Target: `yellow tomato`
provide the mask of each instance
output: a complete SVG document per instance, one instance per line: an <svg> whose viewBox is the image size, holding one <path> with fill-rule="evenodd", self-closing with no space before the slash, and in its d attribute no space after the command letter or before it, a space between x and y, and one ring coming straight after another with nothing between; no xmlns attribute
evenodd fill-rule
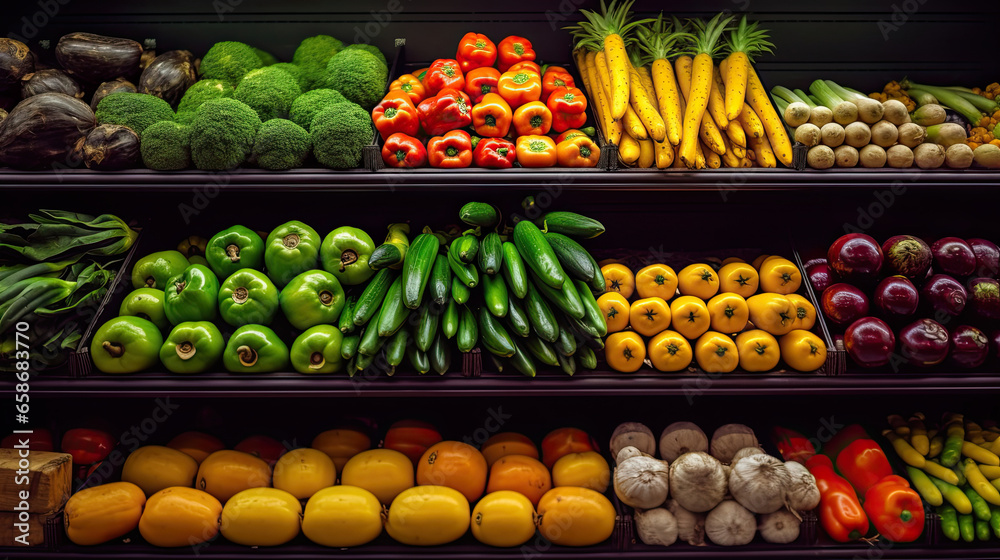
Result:
<svg viewBox="0 0 1000 560"><path fill-rule="evenodd" d="M607 490L610 480L611 472L607 462L600 453L592 451L577 453L572 453L564 456L557 460L552 469L552 479L555 487L573 486L587 488L603 493Z"/></svg>
<svg viewBox="0 0 1000 560"><path fill-rule="evenodd" d="M526 497L516 491L500 490L486 495L478 502L472 513L471 532L476 539L486 545L498 547L514 547L522 545L533 537L536 531L534 507Z"/></svg>
<svg viewBox="0 0 1000 560"><path fill-rule="evenodd" d="M602 494L588 488L574 487L558 487L547 492L539 502L538 514L541 518L539 529L541 535L553 543L562 546L589 546L601 543L610 537L614 529L616 514L611 502Z"/></svg>
<svg viewBox="0 0 1000 560"><path fill-rule="evenodd" d="M632 302L629 313L629 322L634 330L643 336L653 336L669 327L671 319L670 310L665 299L655 296Z"/></svg>
<svg viewBox="0 0 1000 560"><path fill-rule="evenodd" d="M765 254L761 254L753 260L751 264L755 269L759 271L760 267L766 260L776 256Z"/></svg>
<svg viewBox="0 0 1000 560"><path fill-rule="evenodd" d="M382 504L390 504L397 495L404 490L414 486L414 467L410 460L400 452L388 449L374 449L358 453L347 462L341 475L342 484L360 487L372 492Z"/></svg>
<svg viewBox="0 0 1000 560"><path fill-rule="evenodd" d="M216 498L204 491L183 487L172 487L160 491L150 497L147 502L138 526L142 536L149 544L159 547L174 547L191 546L212 540L219 533L219 521L223 508L222 504Z"/></svg>
<svg viewBox="0 0 1000 560"><path fill-rule="evenodd" d="M610 334L605 341L605 359L612 368L620 372L631 373L637 371L642 365L645 355L645 345L641 337L633 331L624 331Z"/></svg>
<svg viewBox="0 0 1000 560"><path fill-rule="evenodd" d="M695 357L700 368L704 371L710 373L726 373L734 371L739 363L738 349L732 339L727 335L713 331L708 331L699 338L695 344Z"/></svg>
<svg viewBox="0 0 1000 560"><path fill-rule="evenodd" d="M337 472L341 472L349 459L358 453L371 448L371 441L368 435L358 430L345 428L324 431L315 437L310 446L324 452L334 461Z"/></svg>
<svg viewBox="0 0 1000 560"><path fill-rule="evenodd" d="M825 364L827 350L826 346L818 336L808 330L793 330L779 339L779 343L781 355L787 365L799 371L806 372L815 371Z"/></svg>
<svg viewBox="0 0 1000 560"><path fill-rule="evenodd" d="M624 296L616 292L606 292L598 298L597 302L605 319L607 326L607 332L612 333L621 331L628 327L629 323L630 309L629 303Z"/></svg>
<svg viewBox="0 0 1000 560"><path fill-rule="evenodd" d="M500 458L509 455L523 455L538 459L539 455L538 449L531 439L524 435L519 433L509 432L502 432L492 436L480 447L480 451L490 467Z"/></svg>
<svg viewBox="0 0 1000 560"><path fill-rule="evenodd" d="M778 342L771 334L759 329L741 332L736 338L735 342L738 351L740 368L749 372L759 372L770 371L776 367L780 358L780 352Z"/></svg>
<svg viewBox="0 0 1000 560"><path fill-rule="evenodd" d="M734 262L726 264L719 270L718 274L720 281L720 291L736 293L745 298L747 298L755 294L758 288L759 282L759 275L757 270L752 266L743 262Z"/></svg>
<svg viewBox="0 0 1000 560"><path fill-rule="evenodd" d="M786 295L786 296L793 306L794 313L793 328L796 329L810 330L815 325L816 317L816 309L808 299L801 295L794 293Z"/></svg>
<svg viewBox="0 0 1000 560"><path fill-rule="evenodd" d="M720 263L724 266L733 263L742 263L746 262L742 259L738 257L728 257Z"/></svg>
<svg viewBox="0 0 1000 560"><path fill-rule="evenodd" d="M696 339L703 334L710 328L711 318L707 305L702 299L694 296L681 296L671 302L670 307L673 329L690 340Z"/></svg>
<svg viewBox="0 0 1000 560"><path fill-rule="evenodd" d="M469 502L461 492L444 486L418 486L403 491L392 501L385 526L388 535L402 544L422 546L431 546L447 544L461 538L470 527L470 513Z"/></svg>
<svg viewBox="0 0 1000 560"><path fill-rule="evenodd" d="M634 291L635 285L635 278L632 272L627 266L616 263L601 266L601 271L605 279L606 290L610 292L617 292L627 299L631 297Z"/></svg>
<svg viewBox="0 0 1000 560"><path fill-rule="evenodd" d="M637 272L635 278L636 290L640 298L659 297L667 301L675 297L678 284L677 274L670 266L663 264L653 264L643 268Z"/></svg>
<svg viewBox="0 0 1000 560"><path fill-rule="evenodd" d="M223 536L234 543L249 546L277 546L288 542L299 534L302 514L302 506L296 497L285 491L274 488L252 488L238 493L227 501L222 511L220 527Z"/></svg>
<svg viewBox="0 0 1000 560"><path fill-rule="evenodd" d="M198 462L186 453L168 447L155 445L141 447L133 451L128 457L123 467L121 477L122 481L133 483L141 488L147 497L165 488L176 486L193 487L194 480L199 468Z"/></svg>
<svg viewBox="0 0 1000 560"><path fill-rule="evenodd" d="M273 487L288 492L300 500L308 499L316 492L324 488L335 485L336 479L336 468L332 459L326 454L316 449L306 448L297 448L289 451L278 459L274 467L273 478Z"/></svg>
<svg viewBox="0 0 1000 560"><path fill-rule="evenodd" d="M693 352L690 343L681 335L675 331L667 330L656 335L649 341L647 353L654 368L663 372L673 372L680 371L688 367L693 358Z"/></svg>
<svg viewBox="0 0 1000 560"><path fill-rule="evenodd" d="M710 329L724 333L738 333L746 327L749 316L749 310L745 299L737 293L722 293L715 296L706 303L711 318Z"/></svg>
<svg viewBox="0 0 1000 560"><path fill-rule="evenodd" d="M115 482L80 490L71 496L65 504L63 515L66 534L70 541L78 545L87 546L100 544L124 535L135 529L138 525L146 502L146 496L138 486L129 482Z"/></svg>
<svg viewBox="0 0 1000 560"><path fill-rule="evenodd" d="M771 293L762 293L751 297L747 301L750 319L754 326L776 336L780 336L789 333L794 327L795 311L791 302L785 295Z"/></svg>
<svg viewBox="0 0 1000 560"><path fill-rule="evenodd" d="M707 264L701 263L696 263L683 268L678 275L678 284L681 295L697 297L707 301L719 291L719 279L712 267Z"/></svg>
<svg viewBox="0 0 1000 560"><path fill-rule="evenodd" d="M208 493L224 503L231 497L242 490L259 487L269 487L271 483L271 470L269 465L263 460L247 453L233 450L221 450L211 454L202 462L198 470L195 487Z"/></svg>
<svg viewBox="0 0 1000 560"><path fill-rule="evenodd" d="M794 292L798 290L801 284L802 279L801 274L797 266L791 261L780 257L767 260L763 262L760 268L760 286L764 291L786 295Z"/></svg>
<svg viewBox="0 0 1000 560"><path fill-rule="evenodd" d="M339 548L361 546L377 538L382 532L382 506L374 495L366 490L352 486L339 485L329 487L316 492L307 502L302 522L302 533L314 543L324 546Z"/></svg>

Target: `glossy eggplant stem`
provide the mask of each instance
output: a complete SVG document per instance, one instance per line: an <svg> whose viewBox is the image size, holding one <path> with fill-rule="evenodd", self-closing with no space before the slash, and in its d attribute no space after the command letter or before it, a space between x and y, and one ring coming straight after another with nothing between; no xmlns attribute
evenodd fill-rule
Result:
<svg viewBox="0 0 1000 560"><path fill-rule="evenodd" d="M309 368L318 370L324 367L325 363L325 359L322 353L317 351L311 354L310 359Z"/></svg>
<svg viewBox="0 0 1000 560"><path fill-rule="evenodd" d="M242 286L235 289L232 296L233 300L238 304L242 304L246 302L249 298L249 292L247 288Z"/></svg>
<svg viewBox="0 0 1000 560"><path fill-rule="evenodd" d="M227 256L231 262L235 263L240 261L240 247L235 244L231 244L226 247L226 252Z"/></svg>
<svg viewBox="0 0 1000 560"><path fill-rule="evenodd" d="M183 360L187 360L192 358L196 353L196 348L190 341L186 341L175 345L175 350L179 358Z"/></svg>
<svg viewBox="0 0 1000 560"><path fill-rule="evenodd" d="M253 348L244 345L237 348L237 354L242 365L248 367L255 365L258 359L258 354Z"/></svg>
<svg viewBox="0 0 1000 560"><path fill-rule="evenodd" d="M282 241L284 247L288 249L294 249L300 243L300 238L298 234L293 233L285 236Z"/></svg>
<svg viewBox="0 0 1000 560"><path fill-rule="evenodd" d="M341 265L339 271L345 273L346 267L358 261L358 256L357 252L352 249L346 249L342 254L340 260Z"/></svg>
<svg viewBox="0 0 1000 560"><path fill-rule="evenodd" d="M329 290L324 290L319 293L319 297L320 301L323 305L329 306L334 300L334 296Z"/></svg>
<svg viewBox="0 0 1000 560"><path fill-rule="evenodd" d="M124 353L124 346L118 343L113 343L109 341L104 341L102 344L102 348L107 351L112 358L117 358L121 357Z"/></svg>

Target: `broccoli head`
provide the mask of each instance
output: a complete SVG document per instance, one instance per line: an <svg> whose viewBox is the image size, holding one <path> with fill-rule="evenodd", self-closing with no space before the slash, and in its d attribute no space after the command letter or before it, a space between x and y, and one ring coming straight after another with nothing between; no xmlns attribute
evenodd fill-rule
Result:
<svg viewBox="0 0 1000 560"><path fill-rule="evenodd" d="M300 167L308 156L312 146L312 141L308 132L301 127L291 121L278 118L263 123L258 132L252 151L250 160L263 169L274 170L285 170Z"/></svg>
<svg viewBox="0 0 1000 560"><path fill-rule="evenodd" d="M199 106L208 100L234 96L234 88L221 80L211 79L203 79L195 83L187 89L178 106L175 121L187 124L194 118L196 110Z"/></svg>
<svg viewBox="0 0 1000 560"><path fill-rule="evenodd" d="M152 95L140 93L118 92L104 97L98 104L95 114L98 124L115 124L129 127L139 135L149 126L158 121L174 121L174 113L169 104L161 98Z"/></svg>
<svg viewBox="0 0 1000 560"><path fill-rule="evenodd" d="M258 48L252 47L254 51L258 56L261 61L263 67L274 65L278 62L275 56L268 52Z"/></svg>
<svg viewBox="0 0 1000 560"><path fill-rule="evenodd" d="M382 97L385 89L388 72L387 67L374 55L367 51L359 49L351 49L342 51L330 59L326 73L317 87L336 89L349 100L359 105L370 112Z"/></svg>
<svg viewBox="0 0 1000 560"><path fill-rule="evenodd" d="M313 118L320 112L329 107L337 103L341 103L347 101L345 97L335 90L322 88L309 91L296 98L292 105L290 112L290 119L296 124L308 131L310 129Z"/></svg>
<svg viewBox="0 0 1000 560"><path fill-rule="evenodd" d="M348 101L335 104L318 113L311 124L310 133L313 141L314 153L319 163L328 167L343 169L359 167L362 161L362 149L372 142L373 132L370 114L357 104Z"/></svg>
<svg viewBox="0 0 1000 560"><path fill-rule="evenodd" d="M244 103L232 98L223 98L207 101L199 107L191 125L191 154L194 165L200 170L228 170L237 167L243 163L251 152L261 122L256 112Z"/></svg>
<svg viewBox="0 0 1000 560"><path fill-rule="evenodd" d="M303 40L294 52L292 62L302 68L303 74L308 85L306 89L312 89L317 87L315 84L325 72L329 59L342 50L344 46L340 40L327 35L318 35Z"/></svg>
<svg viewBox="0 0 1000 560"><path fill-rule="evenodd" d="M150 169L162 171L187 169L191 164L190 137L190 127L170 121L160 121L146 128L141 135L140 150L144 164Z"/></svg>
<svg viewBox="0 0 1000 560"><path fill-rule="evenodd" d="M388 66L387 60L383 53L376 47L374 45L362 43L357 43L355 44L347 45L344 50L351 49L358 49L367 51L376 56L384 65Z"/></svg>
<svg viewBox="0 0 1000 560"><path fill-rule="evenodd" d="M214 44L202 58L200 69L201 77L221 80L234 87L238 84L245 74L251 71L262 67L263 63L253 48L244 43L232 41L225 41Z"/></svg>
<svg viewBox="0 0 1000 560"><path fill-rule="evenodd" d="M235 91L234 98L246 104L255 110L263 122L273 118L283 118L287 117L292 104L296 97L302 94L295 77L280 68L266 67L249 72L240 82Z"/></svg>
<svg viewBox="0 0 1000 560"><path fill-rule="evenodd" d="M302 92L308 91L308 83L305 79L302 69L297 64L282 62L272 65L272 67L286 71L295 78Z"/></svg>

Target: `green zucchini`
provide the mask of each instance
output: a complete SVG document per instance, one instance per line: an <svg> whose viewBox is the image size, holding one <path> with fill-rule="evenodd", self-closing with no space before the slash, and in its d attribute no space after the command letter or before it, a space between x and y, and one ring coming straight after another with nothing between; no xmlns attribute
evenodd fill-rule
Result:
<svg viewBox="0 0 1000 560"><path fill-rule="evenodd" d="M446 374L450 366L451 356L450 346L446 338L439 332L435 338L431 347L428 352L429 359L432 369L441 375Z"/></svg>
<svg viewBox="0 0 1000 560"><path fill-rule="evenodd" d="M583 369L592 370L596 369L597 365L596 352L588 346L583 346L578 348L577 352L574 357L576 358L579 364Z"/></svg>
<svg viewBox="0 0 1000 560"><path fill-rule="evenodd" d="M358 347L360 343L361 335L360 333L358 334L353 334L344 336L342 341L341 350L341 355L343 359L348 360L353 358L357 353Z"/></svg>
<svg viewBox="0 0 1000 560"><path fill-rule="evenodd" d="M431 368L428 355L424 352L420 350L414 345L408 345L406 351L408 359L412 367L420 374L425 374L430 371Z"/></svg>
<svg viewBox="0 0 1000 560"><path fill-rule="evenodd" d="M512 357L516 351L511 338L504 328L500 323L485 307L480 307L478 314L478 323L481 339L485 348L492 353L501 357Z"/></svg>
<svg viewBox="0 0 1000 560"><path fill-rule="evenodd" d="M518 299L523 299L527 292L527 287L528 279L523 260L517 250L516 246L511 241L506 241L502 243L503 256L502 267L503 275L509 287Z"/></svg>
<svg viewBox="0 0 1000 560"><path fill-rule="evenodd" d="M527 294L524 300L526 311L532 328L537 335L542 339L549 342L554 342L558 339L559 333L559 328L557 324L555 315L550 306L531 282L529 282L527 288Z"/></svg>
<svg viewBox="0 0 1000 560"><path fill-rule="evenodd" d="M353 322L353 310L356 305L358 297L351 295L346 298L344 307L339 318L338 327L341 332L346 335L353 333L356 327Z"/></svg>
<svg viewBox="0 0 1000 560"><path fill-rule="evenodd" d="M380 337L388 337L396 333L402 327L411 310L403 305L402 296L402 276L398 276L393 282L388 291L384 300L383 307L378 322L378 333Z"/></svg>
<svg viewBox="0 0 1000 560"><path fill-rule="evenodd" d="M564 271L569 275L580 280L591 281L599 268L593 258L580 244L566 236L558 233L550 232L545 234L545 238L549 243L556 255Z"/></svg>
<svg viewBox="0 0 1000 560"><path fill-rule="evenodd" d="M354 325L359 326L367 324L381 307L389 288L395 279L396 273L390 269L381 269L371 279L358 299L353 311L353 321Z"/></svg>
<svg viewBox="0 0 1000 560"><path fill-rule="evenodd" d="M493 276L483 275L482 282L484 301L487 308L493 315L499 318L505 317L508 313L508 291L502 276Z"/></svg>
<svg viewBox="0 0 1000 560"><path fill-rule="evenodd" d="M586 239L597 237L606 230L602 223L586 216L572 212L560 211L546 213L541 219L542 227L546 232L554 232Z"/></svg>
<svg viewBox="0 0 1000 560"><path fill-rule="evenodd" d="M585 317L586 313L583 303L573 283L572 279L567 277L561 289L554 289L545 284L532 270L529 274L535 286L541 294L563 312L575 318L581 319Z"/></svg>
<svg viewBox="0 0 1000 560"><path fill-rule="evenodd" d="M557 358L561 368L567 375L572 376L576 373L576 359L572 356L564 356L558 353Z"/></svg>
<svg viewBox="0 0 1000 560"><path fill-rule="evenodd" d="M471 264L465 264L460 262L449 252L447 257L450 268L457 279L468 288L475 288L479 282L479 274L476 266Z"/></svg>
<svg viewBox="0 0 1000 560"><path fill-rule="evenodd" d="M451 270L446 255L437 254L435 258L430 277L430 294L433 302L441 306L445 305L449 298L451 285Z"/></svg>
<svg viewBox="0 0 1000 560"><path fill-rule="evenodd" d="M478 263L480 271L488 275L492 276L500 272L503 258L502 242L498 233L494 232L489 232L483 239L478 254Z"/></svg>
<svg viewBox="0 0 1000 560"><path fill-rule="evenodd" d="M435 313L434 307L430 301L422 303L417 312L419 320L415 327L414 339L417 346L421 351L427 352L432 344L438 330L440 315Z"/></svg>
<svg viewBox="0 0 1000 560"><path fill-rule="evenodd" d="M460 209L459 216L460 220L465 223L472 226L477 226L486 229L495 227L499 223L500 215L496 208L487 203L477 202L469 202Z"/></svg>
<svg viewBox="0 0 1000 560"><path fill-rule="evenodd" d="M399 366L405 356L406 348L410 338L408 329L400 329L396 334L391 337L385 346L387 363L391 366L395 367Z"/></svg>
<svg viewBox="0 0 1000 560"><path fill-rule="evenodd" d="M468 307L463 305L460 314L459 328L457 334L457 347L461 352L466 353L470 352L474 348L478 341L478 327L476 319L473 313Z"/></svg>
<svg viewBox="0 0 1000 560"><path fill-rule="evenodd" d="M567 277L562 269L554 252L542 233L533 223L527 220L522 220L514 227L513 240L515 245L527 268L535 272L544 284L555 290L560 290L565 282Z"/></svg>
<svg viewBox="0 0 1000 560"><path fill-rule="evenodd" d="M471 296L471 290L456 276L452 276L452 288L451 292L452 296L452 300L460 304L465 304Z"/></svg>
<svg viewBox="0 0 1000 560"><path fill-rule="evenodd" d="M460 315L458 304L454 299L449 298L447 306L441 318L441 330L447 339L450 339L454 337L458 330Z"/></svg>
<svg viewBox="0 0 1000 560"><path fill-rule="evenodd" d="M530 353L526 348L524 344L513 340L515 347L515 351L509 360L512 366L523 374L528 377L536 377L536 367Z"/></svg>
<svg viewBox="0 0 1000 560"><path fill-rule="evenodd" d="M558 367L559 363L556 352L551 343L542 340L536 336L529 336L523 342L523 346L527 348L532 355L541 362L552 367ZM518 344L519 349L522 344Z"/></svg>
<svg viewBox="0 0 1000 560"><path fill-rule="evenodd" d="M480 244L477 237L471 234L466 234L457 238L451 242L450 250L454 246L455 256L459 261L467 264L475 262L480 246Z"/></svg>
<svg viewBox="0 0 1000 560"><path fill-rule="evenodd" d="M513 294L509 294L508 304L507 323L511 328L511 333L521 337L525 337L529 336L531 328L527 313L523 305L520 301L513 297Z"/></svg>
<svg viewBox="0 0 1000 560"><path fill-rule="evenodd" d="M572 281L584 306L585 314L584 321L597 332L597 336L602 337L607 336L607 323L603 313L597 303L596 299L585 282L578 280Z"/></svg>
<svg viewBox="0 0 1000 560"><path fill-rule="evenodd" d="M403 293L402 301L407 308L413 310L420 306L435 260L440 244L438 238L432 234L424 234L417 235L407 252L402 269Z"/></svg>

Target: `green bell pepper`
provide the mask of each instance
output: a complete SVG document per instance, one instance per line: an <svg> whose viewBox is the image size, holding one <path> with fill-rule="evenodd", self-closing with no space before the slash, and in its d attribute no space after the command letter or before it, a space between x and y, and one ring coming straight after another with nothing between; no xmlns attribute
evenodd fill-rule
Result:
<svg viewBox="0 0 1000 560"><path fill-rule="evenodd" d="M133 373L144 370L157 364L159 351L163 343L163 337L156 325L149 321L138 317L126 316L113 318L102 325L95 334L90 345L90 351L94 364L101 372L115 374Z"/></svg>
<svg viewBox="0 0 1000 560"><path fill-rule="evenodd" d="M119 316L136 316L151 321L161 330L169 330L172 326L165 313L164 306L165 293L161 290L152 288L139 288L129 293L123 301L119 309Z"/></svg>
<svg viewBox="0 0 1000 560"><path fill-rule="evenodd" d="M212 322L206 321L182 322L173 329L159 350L160 360L166 369L174 373L199 373L207 371L214 366L222 355L225 345L225 341L221 332Z"/></svg>
<svg viewBox="0 0 1000 560"><path fill-rule="evenodd" d="M320 253L322 265L325 270L334 274L342 284L348 286L361 284L368 280L375 272L368 265L368 261L376 246L371 237L361 229L345 226L336 229L329 233L323 241Z"/></svg>
<svg viewBox="0 0 1000 560"><path fill-rule="evenodd" d="M276 333L268 327L256 324L248 324L237 329L230 338L223 354L223 362L227 371L235 373L269 373L287 369L289 365L289 349Z"/></svg>
<svg viewBox="0 0 1000 560"><path fill-rule="evenodd" d="M215 235L209 240L206 250L205 256L212 271L221 279L227 278L238 270L247 268L261 270L263 265L264 243L260 236L255 232L241 225L236 225Z"/></svg>
<svg viewBox="0 0 1000 560"><path fill-rule="evenodd" d="M132 268L132 285L134 289L145 287L164 290L170 278L182 273L190 264L186 257L178 251L170 250L152 253L138 260Z"/></svg>
<svg viewBox="0 0 1000 560"><path fill-rule="evenodd" d="M316 325L337 323L345 305L345 293L338 279L331 273L320 270L310 270L295 277L279 294L279 304L285 316L294 328L304 330Z"/></svg>
<svg viewBox="0 0 1000 560"><path fill-rule="evenodd" d="M343 335L336 326L328 325L317 325L307 330L297 337L291 348L291 365L297 372L305 374L323 374L340 372L343 365L341 350Z"/></svg>
<svg viewBox="0 0 1000 560"><path fill-rule="evenodd" d="M217 277L209 268L202 265L193 264L186 268L183 273L170 279L165 291L164 310L169 321L175 325L185 322L202 321L213 321L217 316L219 284Z"/></svg>
<svg viewBox="0 0 1000 560"><path fill-rule="evenodd" d="M317 268L320 248L323 240L314 229L299 221L290 221L277 227L268 235L265 245L264 259L267 273L277 287L282 288L288 284L291 280L303 272Z"/></svg>
<svg viewBox="0 0 1000 560"><path fill-rule="evenodd" d="M241 269L226 279L219 290L218 299L220 315L225 322L233 326L238 327L249 324L270 324L276 314L278 307L279 293L276 287L264 273L253 269Z"/></svg>

